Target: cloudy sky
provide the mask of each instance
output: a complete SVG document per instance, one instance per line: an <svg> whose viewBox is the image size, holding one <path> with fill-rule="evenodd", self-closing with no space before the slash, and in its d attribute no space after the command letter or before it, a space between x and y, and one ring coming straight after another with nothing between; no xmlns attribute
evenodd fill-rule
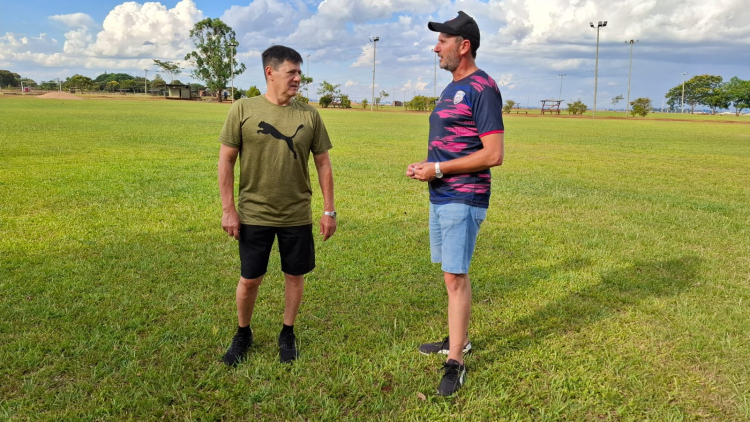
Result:
<svg viewBox="0 0 750 422"><path fill-rule="evenodd" d="M681 83L685 71L690 76L707 73L750 80L750 8L747 0L399 0L163 0L159 2L122 2L114 0L4 1L0 18L0 67L39 81L67 77L77 73L94 77L106 71L143 75L146 68L151 78L156 70L151 59L180 61L193 47L188 34L195 22L207 17L220 18L236 31L240 45L237 59L245 63L248 70L235 78L235 86L245 89L254 84L265 91L259 54L270 45L281 44L296 48L306 60L302 68L316 80L337 84L357 102L370 97L373 65L373 36L378 36L375 89L400 100L441 91L450 80L450 73L434 68L433 47L438 35L427 30L427 22L448 20L461 9L476 18L483 35L476 63L499 82L504 98L534 105L546 98L581 99L591 107L593 102L596 34L588 22L609 21L600 33L598 108L611 107L611 99L620 94L627 97L630 45L627 40L640 40L633 47L633 66L630 98L649 96L658 107L668 89ZM188 69L178 78L183 82L192 81ZM311 87L310 96L317 99L316 84Z"/></svg>

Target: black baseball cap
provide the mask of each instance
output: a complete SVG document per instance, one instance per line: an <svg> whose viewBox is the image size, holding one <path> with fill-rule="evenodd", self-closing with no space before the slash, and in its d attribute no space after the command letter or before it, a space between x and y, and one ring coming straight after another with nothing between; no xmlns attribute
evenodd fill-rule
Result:
<svg viewBox="0 0 750 422"><path fill-rule="evenodd" d="M428 27L431 31L443 33L451 35L458 35L466 39L470 40L473 50L476 51L480 44L480 32L477 23L473 18L462 11L459 11L457 17L442 23L436 22L429 22Z"/></svg>

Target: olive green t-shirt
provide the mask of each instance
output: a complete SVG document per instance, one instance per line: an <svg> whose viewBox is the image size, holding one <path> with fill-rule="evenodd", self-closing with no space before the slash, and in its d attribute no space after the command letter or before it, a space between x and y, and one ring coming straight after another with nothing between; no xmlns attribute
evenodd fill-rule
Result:
<svg viewBox="0 0 750 422"><path fill-rule="evenodd" d="M279 106L270 102L265 95L236 101L229 112L219 138L222 144L239 149L240 175L239 191L237 208L241 223L254 225L284 227L312 224L311 200L312 192L308 164L310 152L317 155L325 152L332 148L328 134L317 110L313 107L293 100L286 106Z"/></svg>

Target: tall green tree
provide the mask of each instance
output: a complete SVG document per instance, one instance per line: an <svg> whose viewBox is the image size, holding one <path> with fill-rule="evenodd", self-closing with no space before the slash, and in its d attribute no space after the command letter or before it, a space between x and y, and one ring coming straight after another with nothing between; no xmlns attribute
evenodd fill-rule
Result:
<svg viewBox="0 0 750 422"><path fill-rule="evenodd" d="M339 91L340 84L333 85L324 80L320 85L319 90L318 88L317 94L322 95L330 95L332 98L340 94L340 89Z"/></svg>
<svg viewBox="0 0 750 422"><path fill-rule="evenodd" d="M169 83L174 83L175 79L175 76L180 74L182 70L177 64L171 61L162 61L155 58L153 61L155 65L161 69L164 73L168 75Z"/></svg>
<svg viewBox="0 0 750 422"><path fill-rule="evenodd" d="M340 95L340 89L339 91L340 84L331 84L324 80L321 84L317 92L321 96L319 99L319 103L321 107L326 108L334 102L335 98Z"/></svg>
<svg viewBox="0 0 750 422"><path fill-rule="evenodd" d="M142 81L137 81L134 79L128 79L130 80L125 80L121 82L120 83L120 88L123 89L127 90L131 90L135 93L137 89L143 88L143 84Z"/></svg>
<svg viewBox="0 0 750 422"><path fill-rule="evenodd" d="M231 59L236 56L236 47L232 46L235 42L236 34L231 28L219 19L207 18L196 23L194 27L190 32L190 38L197 49L186 55L185 59L193 66L192 76L205 82L208 88L217 95L218 101L221 101L221 93L227 86L233 75L240 75L246 70L246 66L234 60L232 69Z"/></svg>
<svg viewBox="0 0 750 422"><path fill-rule="evenodd" d="M14 86L20 86L21 77L19 74L5 70L0 70L0 87Z"/></svg>
<svg viewBox="0 0 750 422"><path fill-rule="evenodd" d="M693 112L695 107L699 104L700 100L696 85L687 80L684 84L684 104L686 104L690 107L691 113ZM668 91L665 96L668 105L676 110L682 110L683 88L683 84L679 84Z"/></svg>
<svg viewBox="0 0 750 422"><path fill-rule="evenodd" d="M697 75L690 80L689 82L695 86L696 91L699 103L712 108L713 115L715 114L717 108L727 108L730 102L728 96L723 88L723 80L722 76L703 74L705 75Z"/></svg>
<svg viewBox="0 0 750 422"><path fill-rule="evenodd" d="M737 77L733 77L725 84L725 88L728 94L731 103L735 108L735 113L738 117L743 109L750 108L750 80L743 80Z"/></svg>
<svg viewBox="0 0 750 422"><path fill-rule="evenodd" d="M702 104L711 107L715 110L716 106L721 106L723 97L721 91L722 77L713 75L703 74L705 75L696 75L684 83L684 103L690 106L690 112L693 113L697 105ZM669 90L665 96L670 107L681 107L682 96L683 92L683 84L679 84Z"/></svg>
<svg viewBox="0 0 750 422"><path fill-rule="evenodd" d="M94 86L99 86L90 78L77 74L73 76L66 78L65 82L63 82L63 88L76 88L80 90L90 90L94 88Z"/></svg>

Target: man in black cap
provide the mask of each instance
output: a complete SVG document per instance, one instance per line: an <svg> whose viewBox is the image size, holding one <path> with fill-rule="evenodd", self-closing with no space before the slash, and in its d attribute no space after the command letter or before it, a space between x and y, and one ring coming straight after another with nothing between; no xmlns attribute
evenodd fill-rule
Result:
<svg viewBox="0 0 750 422"><path fill-rule="evenodd" d="M480 224L484 221L489 203L491 187L490 167L502 165L504 154L504 128L502 116L502 99L496 82L475 64L476 52L480 44L479 27L472 17L460 10L457 17L443 23L430 22L427 28L440 34L434 50L440 59L440 67L451 72L454 79L444 90L430 117L430 128L427 160L410 164L405 172L408 177L429 183L430 199L430 241L432 262L441 263L448 295L449 336L440 341L421 345L419 351L424 354L440 353L448 355L444 367L444 374L437 393L446 396L453 394L464 384L467 372L462 355L472 349L467 335L471 308L471 289L468 272Z"/></svg>

